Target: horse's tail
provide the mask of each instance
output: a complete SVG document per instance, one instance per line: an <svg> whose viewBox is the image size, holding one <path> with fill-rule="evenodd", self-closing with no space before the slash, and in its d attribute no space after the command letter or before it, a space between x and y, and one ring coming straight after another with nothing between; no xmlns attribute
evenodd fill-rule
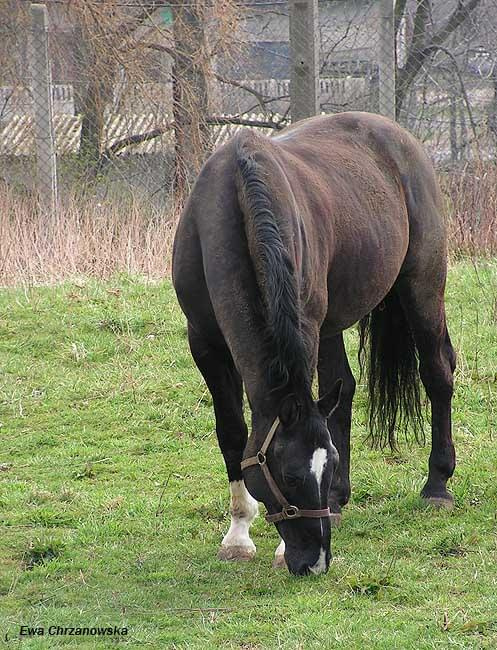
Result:
<svg viewBox="0 0 497 650"><path fill-rule="evenodd" d="M243 217L249 251L261 297L261 309L265 327L270 385L277 389L289 386L300 396L310 395L310 372L303 328L298 282L293 261L285 242L289 224L283 216L286 211L280 203L284 200L290 200L290 209L295 207L291 190L287 178L271 152L271 145L267 138L248 131L238 134L235 143L237 168L235 177L239 202ZM267 183L270 177L272 187L278 187L279 202L275 198Z"/></svg>
<svg viewBox="0 0 497 650"><path fill-rule="evenodd" d="M360 337L359 356L361 375L367 374L369 398L369 435L374 446L383 448L388 444L393 451L397 446L396 430L400 429L406 435L409 424L413 429L416 442L424 442L423 423L418 365L418 356L412 332L394 287L379 306L359 322Z"/></svg>

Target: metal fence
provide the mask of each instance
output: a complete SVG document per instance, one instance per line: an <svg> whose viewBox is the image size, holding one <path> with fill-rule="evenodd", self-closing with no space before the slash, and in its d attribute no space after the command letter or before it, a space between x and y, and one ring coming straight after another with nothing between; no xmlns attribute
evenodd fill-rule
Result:
<svg viewBox="0 0 497 650"><path fill-rule="evenodd" d="M166 210L184 175L190 183L207 151L222 143L239 128L278 129L290 121L313 113L352 110L379 112L397 119L422 140L436 164L443 169L475 158L494 159L497 133L497 68L494 57L497 28L497 0L396 0L276 0L147 1L127 0L52 2L36 5L20 0L4 0L0 17L0 183L52 206L66 195L81 191L106 201L135 200Z"/></svg>

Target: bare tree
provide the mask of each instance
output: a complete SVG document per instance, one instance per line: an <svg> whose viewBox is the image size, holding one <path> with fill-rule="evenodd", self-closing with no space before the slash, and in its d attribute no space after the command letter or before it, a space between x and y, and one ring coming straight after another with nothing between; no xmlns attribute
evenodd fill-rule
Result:
<svg viewBox="0 0 497 650"><path fill-rule="evenodd" d="M433 22L433 0L416 0L412 20L412 28L409 40L405 42L406 48L405 63L397 69L396 106L396 114L399 116L404 104L407 93L423 66L428 62L431 55L442 48L450 36L464 23L480 4L482 0L457 0L452 10L446 18L442 25L436 26ZM407 0L400 0L396 3L395 22L397 34L408 9Z"/></svg>
<svg viewBox="0 0 497 650"><path fill-rule="evenodd" d="M209 148L209 131L206 119L208 115L208 87L206 75L208 68L208 62L204 23L205 17L205 3L198 0L186 4L181 0L175 0L173 4L174 26L173 77L173 108L175 143L175 162L174 187L177 198L184 196L192 183Z"/></svg>
<svg viewBox="0 0 497 650"><path fill-rule="evenodd" d="M143 7L139 4L122 7L120 3L113 1L101 3L88 3L83 0L73 0L65 6L74 31L74 48L73 53L77 79L75 86L75 97L77 108L82 117L81 128L80 157L85 171L91 176L98 172L102 159L102 147L106 109L112 101L119 67L132 67L138 60L141 52L134 50L133 34L151 15L159 7L165 5L165 0L150 0Z"/></svg>

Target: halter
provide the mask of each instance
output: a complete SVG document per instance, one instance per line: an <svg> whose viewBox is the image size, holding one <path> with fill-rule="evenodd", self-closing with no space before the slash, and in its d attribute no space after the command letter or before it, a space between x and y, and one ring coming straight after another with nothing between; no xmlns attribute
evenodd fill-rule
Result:
<svg viewBox="0 0 497 650"><path fill-rule="evenodd" d="M267 463L266 453L280 423L279 416L274 421L260 449L255 456L249 457L241 462L241 470L254 465L259 465L262 471L268 485L275 498L282 507L282 511L275 514L266 514L265 519L271 523L300 518L315 518L330 517L330 511L329 507L322 509L300 509L296 506L290 504L281 492L272 476Z"/></svg>

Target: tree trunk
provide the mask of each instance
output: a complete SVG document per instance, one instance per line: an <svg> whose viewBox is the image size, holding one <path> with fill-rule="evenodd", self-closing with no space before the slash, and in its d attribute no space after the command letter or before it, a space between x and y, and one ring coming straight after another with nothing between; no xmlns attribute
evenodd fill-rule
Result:
<svg viewBox="0 0 497 650"><path fill-rule="evenodd" d="M205 119L208 114L208 91L206 75L207 62L204 27L204 3L198 0L188 4L178 0L173 7L174 29L173 94L173 106L175 145L175 158L174 191L176 200L180 205L188 193L210 147L208 125Z"/></svg>
<svg viewBox="0 0 497 650"><path fill-rule="evenodd" d="M431 0L417 0L414 18L413 34L405 65L397 71L396 104L396 115L399 117L408 92L417 75L432 53L447 40L450 35L454 33L480 4L483 0L469 0L465 3L460 0L455 7L443 26L429 39L428 26L431 19ZM406 4L399 0L398 8L396 12L396 22L398 26L402 17L401 11L405 8Z"/></svg>
<svg viewBox="0 0 497 650"><path fill-rule="evenodd" d="M112 98L112 92L116 68L115 60L109 46L107 54L102 53L102 48L97 52L92 45L92 35L88 33L87 29L78 26L76 33L80 36L76 52L76 58L79 83L75 85L76 112L81 114L81 131L79 155L81 170L87 179L94 178L97 173L100 160L100 154L104 133L105 111L106 106Z"/></svg>
<svg viewBox="0 0 497 650"><path fill-rule="evenodd" d="M80 158L82 169L87 177L93 178L96 174L100 156L100 148L103 137L104 125L104 105L98 78L95 75L88 83L86 91L81 99L81 112L82 116L81 127L80 152Z"/></svg>

